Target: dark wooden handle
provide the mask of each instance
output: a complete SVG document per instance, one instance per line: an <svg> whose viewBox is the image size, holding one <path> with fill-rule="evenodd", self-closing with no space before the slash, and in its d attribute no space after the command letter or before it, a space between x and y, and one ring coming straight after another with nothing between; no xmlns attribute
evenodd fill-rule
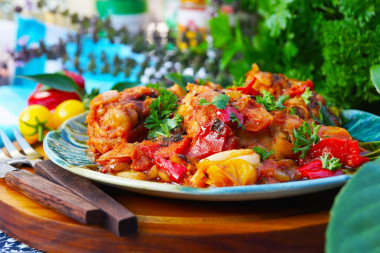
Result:
<svg viewBox="0 0 380 253"><path fill-rule="evenodd" d="M8 185L19 192L45 206L51 208L84 224L100 224L102 219L102 213L100 209L74 194L70 191L61 186L51 182L48 180L28 171L22 170L17 170L6 173L5 180Z"/></svg>
<svg viewBox="0 0 380 253"><path fill-rule="evenodd" d="M44 160L46 161L37 162L34 169L37 174L49 179L50 180L57 183L70 190L79 196L85 199L102 210L104 212L103 221L103 225L110 231L119 236L124 236L133 233L137 231L137 219L135 215L88 180L72 173L58 166L49 160Z"/></svg>

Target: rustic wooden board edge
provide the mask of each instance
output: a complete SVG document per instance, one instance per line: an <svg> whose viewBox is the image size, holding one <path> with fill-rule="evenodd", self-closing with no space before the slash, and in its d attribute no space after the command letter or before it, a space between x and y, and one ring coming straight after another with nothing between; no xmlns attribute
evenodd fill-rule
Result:
<svg viewBox="0 0 380 253"><path fill-rule="evenodd" d="M284 252L311 251L321 252L323 243L319 238L324 238L326 226L324 224L287 230L273 231L268 233L226 234L222 235L196 236L178 236L174 234L155 234L142 232L126 237L117 237L110 232L100 227L88 226L77 224L66 224L59 221L55 221L31 215L28 219L19 220L19 224L10 224L6 221L13 220L17 220L23 213L15 208L0 201L0 227L4 232L17 239L27 244L40 250L51 252L73 252L74 248L76 252L150 252L154 249L160 249L160 252L171 252L175 251L188 252L211 252L216 250L219 252L229 252L233 251L237 252L247 250L264 251L270 249L275 249ZM305 233L311 234L305 237Z"/></svg>

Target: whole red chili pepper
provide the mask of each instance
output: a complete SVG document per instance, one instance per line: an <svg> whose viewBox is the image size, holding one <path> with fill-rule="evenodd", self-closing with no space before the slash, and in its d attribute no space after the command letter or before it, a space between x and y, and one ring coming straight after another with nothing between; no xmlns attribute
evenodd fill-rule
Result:
<svg viewBox="0 0 380 253"><path fill-rule="evenodd" d="M28 105L37 104L42 105L46 107L50 110L54 110L61 102L71 99L81 100L76 92L68 92L50 88L47 88L41 84L37 84L35 90L29 97L27 101ZM64 71L65 75L71 77L80 88L84 90L85 88L85 83L83 78L79 75L69 71Z"/></svg>
<svg viewBox="0 0 380 253"><path fill-rule="evenodd" d="M318 159L310 162L304 165L299 167L298 170L303 178L304 177L311 179L322 178L334 176L341 175L343 174L342 170L338 169L333 171L323 168L320 159Z"/></svg>

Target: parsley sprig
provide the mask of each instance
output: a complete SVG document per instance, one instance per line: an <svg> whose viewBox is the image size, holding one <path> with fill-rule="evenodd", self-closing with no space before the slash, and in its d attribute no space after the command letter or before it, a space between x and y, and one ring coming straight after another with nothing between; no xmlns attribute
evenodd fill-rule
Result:
<svg viewBox="0 0 380 253"><path fill-rule="evenodd" d="M242 77L237 81L234 80L233 82L233 86L236 87L242 87L246 86L246 83L245 78Z"/></svg>
<svg viewBox="0 0 380 253"><path fill-rule="evenodd" d="M260 156L261 160L265 161L270 155L274 154L274 150L273 149L268 152L263 148L259 146L255 147L253 147L253 150Z"/></svg>
<svg viewBox="0 0 380 253"><path fill-rule="evenodd" d="M178 107L177 101L177 97L172 93L166 89L161 87L157 84L151 84L146 86L157 89L160 95L149 105L150 109L150 116L145 120L144 125L149 129L148 138L154 138L160 136L170 137L170 132L179 126L183 119L180 115L174 113L174 117L170 118L177 109Z"/></svg>
<svg viewBox="0 0 380 253"><path fill-rule="evenodd" d="M293 132L295 139L294 144L294 148L291 150L296 154L301 152L300 158L304 158L312 146L314 144L318 143L319 139L318 132L320 128L320 125L316 126L314 122L313 122L311 127L308 122L304 122L302 126L297 130L293 127Z"/></svg>
<svg viewBox="0 0 380 253"><path fill-rule="evenodd" d="M232 123L236 122L238 124L238 128L243 128L241 129L245 130L245 127L244 126L237 116L233 113L230 114L230 119Z"/></svg>
<svg viewBox="0 0 380 253"><path fill-rule="evenodd" d="M271 94L271 93L265 90L261 90L261 94L264 96L256 96L256 102L264 105L267 111L271 111L280 110L284 109L285 107L283 104L285 101L289 99L289 97L288 95L284 95L280 96L278 100L276 101L274 97Z"/></svg>
<svg viewBox="0 0 380 253"><path fill-rule="evenodd" d="M310 103L310 99L313 95L313 92L309 89L311 88L307 87L306 88L304 92L301 96L301 97L304 101L306 105L309 105Z"/></svg>
<svg viewBox="0 0 380 253"><path fill-rule="evenodd" d="M342 164L338 158L333 157L332 156L330 160L328 153L327 155L325 152L323 156L320 156L320 159L322 163L322 168L324 168L333 171L331 170L336 170L341 168Z"/></svg>
<svg viewBox="0 0 380 253"><path fill-rule="evenodd" d="M298 115L296 113L296 109L292 107L290 108L289 109L289 115Z"/></svg>
<svg viewBox="0 0 380 253"><path fill-rule="evenodd" d="M211 104L215 106L218 109L225 109L227 106L230 98L229 97L229 96L222 94L220 94L214 97L213 97L210 103L205 99L203 98L199 99L199 105L207 105Z"/></svg>

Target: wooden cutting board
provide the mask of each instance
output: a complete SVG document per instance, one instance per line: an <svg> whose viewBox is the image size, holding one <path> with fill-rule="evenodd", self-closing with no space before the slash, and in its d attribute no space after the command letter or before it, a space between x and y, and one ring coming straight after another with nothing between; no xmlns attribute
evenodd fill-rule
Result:
<svg viewBox="0 0 380 253"><path fill-rule="evenodd" d="M58 252L198 252L323 252L324 246L324 236L329 216L329 212L338 189L296 197L267 200L239 202L208 202L177 200L146 196L103 186L104 190L137 215L139 228L138 233L125 237L117 237L110 232L99 226L85 226L52 210L46 208L21 195L5 184L4 180L0 178L0 228L9 235L31 246L43 251Z"/></svg>

